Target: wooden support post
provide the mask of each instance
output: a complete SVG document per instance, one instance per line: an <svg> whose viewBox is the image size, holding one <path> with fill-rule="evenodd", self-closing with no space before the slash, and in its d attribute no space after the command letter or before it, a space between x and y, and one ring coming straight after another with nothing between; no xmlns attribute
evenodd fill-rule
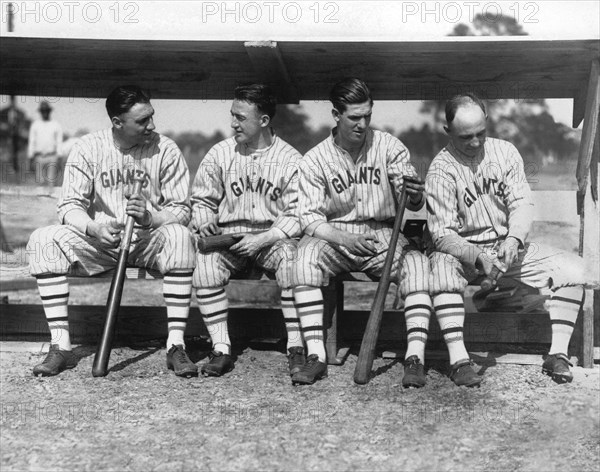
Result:
<svg viewBox="0 0 600 472"><path fill-rule="evenodd" d="M577 171L578 188L577 197L577 206L581 221L579 254L584 257L588 274L593 277L595 284L600 280L599 261L600 244L599 236L600 208L598 204L598 194L597 190L598 176L598 153L600 136L600 64L597 59L592 61L585 102L584 122ZM595 338L594 336L595 300L598 296L598 290L586 290L586 302L583 308L582 359L583 367L593 367ZM588 181L592 183L592 192L587 192ZM581 99L574 104L581 109ZM590 171L595 172L589 181Z"/></svg>

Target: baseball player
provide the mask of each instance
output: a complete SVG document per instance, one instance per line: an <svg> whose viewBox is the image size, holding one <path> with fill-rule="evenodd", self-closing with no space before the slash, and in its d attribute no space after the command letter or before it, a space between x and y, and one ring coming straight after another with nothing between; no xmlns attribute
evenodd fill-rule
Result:
<svg viewBox="0 0 600 472"><path fill-rule="evenodd" d="M297 214L297 166L301 154L275 134L270 126L276 110L276 101L268 86L260 84L236 87L231 111L231 126L236 134L211 148L201 163L194 181L191 195L193 228L202 237L216 234L247 233L241 240L229 249L197 254L194 278L199 308L214 345L208 363L201 368L205 376L221 376L234 368L227 323L228 317L228 303L224 288L232 275L246 269L252 262L262 269L274 273L281 289L282 309L288 336L288 358L291 375L304 364L304 350L291 288L291 266L295 257L297 241L292 239L299 236L299 224Z"/></svg>
<svg viewBox="0 0 600 472"><path fill-rule="evenodd" d="M402 183L406 183L409 198L408 209L417 210L424 204L423 191L424 187L410 161L409 151L399 140L387 133L371 129L370 125L373 103L368 86L360 79L350 78L337 83L330 92L330 99L333 105L332 115L337 125L329 137L308 152L300 165L299 211L301 227L305 233L298 246L298 260L294 273L294 295L299 312L301 327L308 349L307 361L303 369L291 378L295 383L310 384L327 375L326 354L323 339L323 299L320 287L328 284L331 276L350 271L364 271L377 276L381 274L389 244L396 210L395 199ZM396 282L404 299L408 338L403 386L422 387L425 383L424 364L424 350L432 307L429 291L429 266L426 256L410 246L406 238L401 234L396 251L397 255L392 271L392 280Z"/></svg>
<svg viewBox="0 0 600 472"><path fill-rule="evenodd" d="M45 360L33 369L35 375L56 375L66 368L74 367L76 361L71 349L67 306L69 293L67 275L93 276L115 267L118 258L120 235L128 215L134 217L135 223L128 263L135 266L157 269L164 275L163 288L168 320L167 365L176 375L189 377L197 374L197 368L187 356L183 338L192 290L192 277L195 260L194 239L186 226L190 220L189 191L189 172L182 154L173 141L155 132L150 94L136 86L122 86L112 90L106 101L106 108L113 127L86 135L74 146L68 158L58 210L60 224L39 229L32 234L27 247L31 274L36 277L52 339L50 351ZM144 180L141 194L130 195L136 177Z"/></svg>
<svg viewBox="0 0 600 472"><path fill-rule="evenodd" d="M33 170L34 165L38 167L36 174L40 175L43 181L55 184L58 182L58 165L63 138L63 133L60 124L55 120L51 119L52 108L46 100L40 103L39 109L42 119L35 120L32 124L29 132L28 149L28 167Z"/></svg>
<svg viewBox="0 0 600 472"><path fill-rule="evenodd" d="M474 373L463 339L464 308L462 294L468 282L476 278L479 272L489 276L495 266L504 271L504 277L512 277L536 288L550 288L553 293L548 307L552 326L552 344L542 370L559 383L572 381L567 354L569 342L583 298L584 269L582 259L569 253L542 245L526 242L532 222L533 208L530 189L524 171L523 161L515 146L505 141L486 137L486 111L483 102L472 93L454 97L446 103L446 130L450 142L433 160L426 179L428 225L436 251L431 256L431 287L435 309L441 329L448 346L452 368L451 376L457 384L470 386L479 385L481 378Z"/></svg>

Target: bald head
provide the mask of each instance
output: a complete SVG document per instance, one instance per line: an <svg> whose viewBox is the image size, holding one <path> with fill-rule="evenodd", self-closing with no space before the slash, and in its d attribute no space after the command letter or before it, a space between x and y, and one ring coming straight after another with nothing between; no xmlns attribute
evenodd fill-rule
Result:
<svg viewBox="0 0 600 472"><path fill-rule="evenodd" d="M467 157L476 157L484 145L486 136L486 118L485 107L481 101L476 97L468 95L453 98L451 108L448 103L446 107L447 126L444 128L447 133L454 148Z"/></svg>

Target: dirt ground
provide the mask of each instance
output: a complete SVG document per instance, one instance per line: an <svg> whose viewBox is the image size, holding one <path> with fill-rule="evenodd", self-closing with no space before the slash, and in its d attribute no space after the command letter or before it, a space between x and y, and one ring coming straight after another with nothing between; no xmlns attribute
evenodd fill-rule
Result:
<svg viewBox="0 0 600 472"><path fill-rule="evenodd" d="M283 352L245 348L238 356L235 370L223 378L179 379L166 369L164 348L153 344L113 350L110 375L100 379L91 378L93 347L78 347L79 366L54 378L35 378L30 368L44 357L38 352L2 352L0 357L1 431L1 468L3 472L28 470L111 471L365 470L382 471L598 471L600 450L599 433L599 370L576 368L573 384L556 385L535 366L477 366L484 379L481 389L457 388L448 378L444 363L430 364L425 389L409 390L401 388L402 365L396 361L375 359L375 376L367 386L354 385L352 378L356 357L351 355L344 367L329 366L329 377L312 386L292 387ZM208 348L207 344L188 342L192 358L202 364Z"/></svg>

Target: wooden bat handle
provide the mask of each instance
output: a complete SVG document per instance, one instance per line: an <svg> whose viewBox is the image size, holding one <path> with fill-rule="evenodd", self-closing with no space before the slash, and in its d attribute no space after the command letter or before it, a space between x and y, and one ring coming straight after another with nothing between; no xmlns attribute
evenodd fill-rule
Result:
<svg viewBox="0 0 600 472"><path fill-rule="evenodd" d="M403 217L407 202L408 197L405 186L403 185L387 254L382 271L382 275L377 288L360 349L354 374L354 382L358 384L365 384L368 382L375 355L375 350L378 337L384 309L385 301L391 280L391 271L396 253L396 249L402 224Z"/></svg>
<svg viewBox="0 0 600 472"><path fill-rule="evenodd" d="M119 256L109 291L105 313L105 320L102 335L93 361L92 374L95 377L103 377L107 375L108 371L108 364L121 300L129 252L129 248L133 232L135 221L133 217L128 215L127 218L123 237L121 242ZM136 194L141 191L143 180L136 178L132 194Z"/></svg>

